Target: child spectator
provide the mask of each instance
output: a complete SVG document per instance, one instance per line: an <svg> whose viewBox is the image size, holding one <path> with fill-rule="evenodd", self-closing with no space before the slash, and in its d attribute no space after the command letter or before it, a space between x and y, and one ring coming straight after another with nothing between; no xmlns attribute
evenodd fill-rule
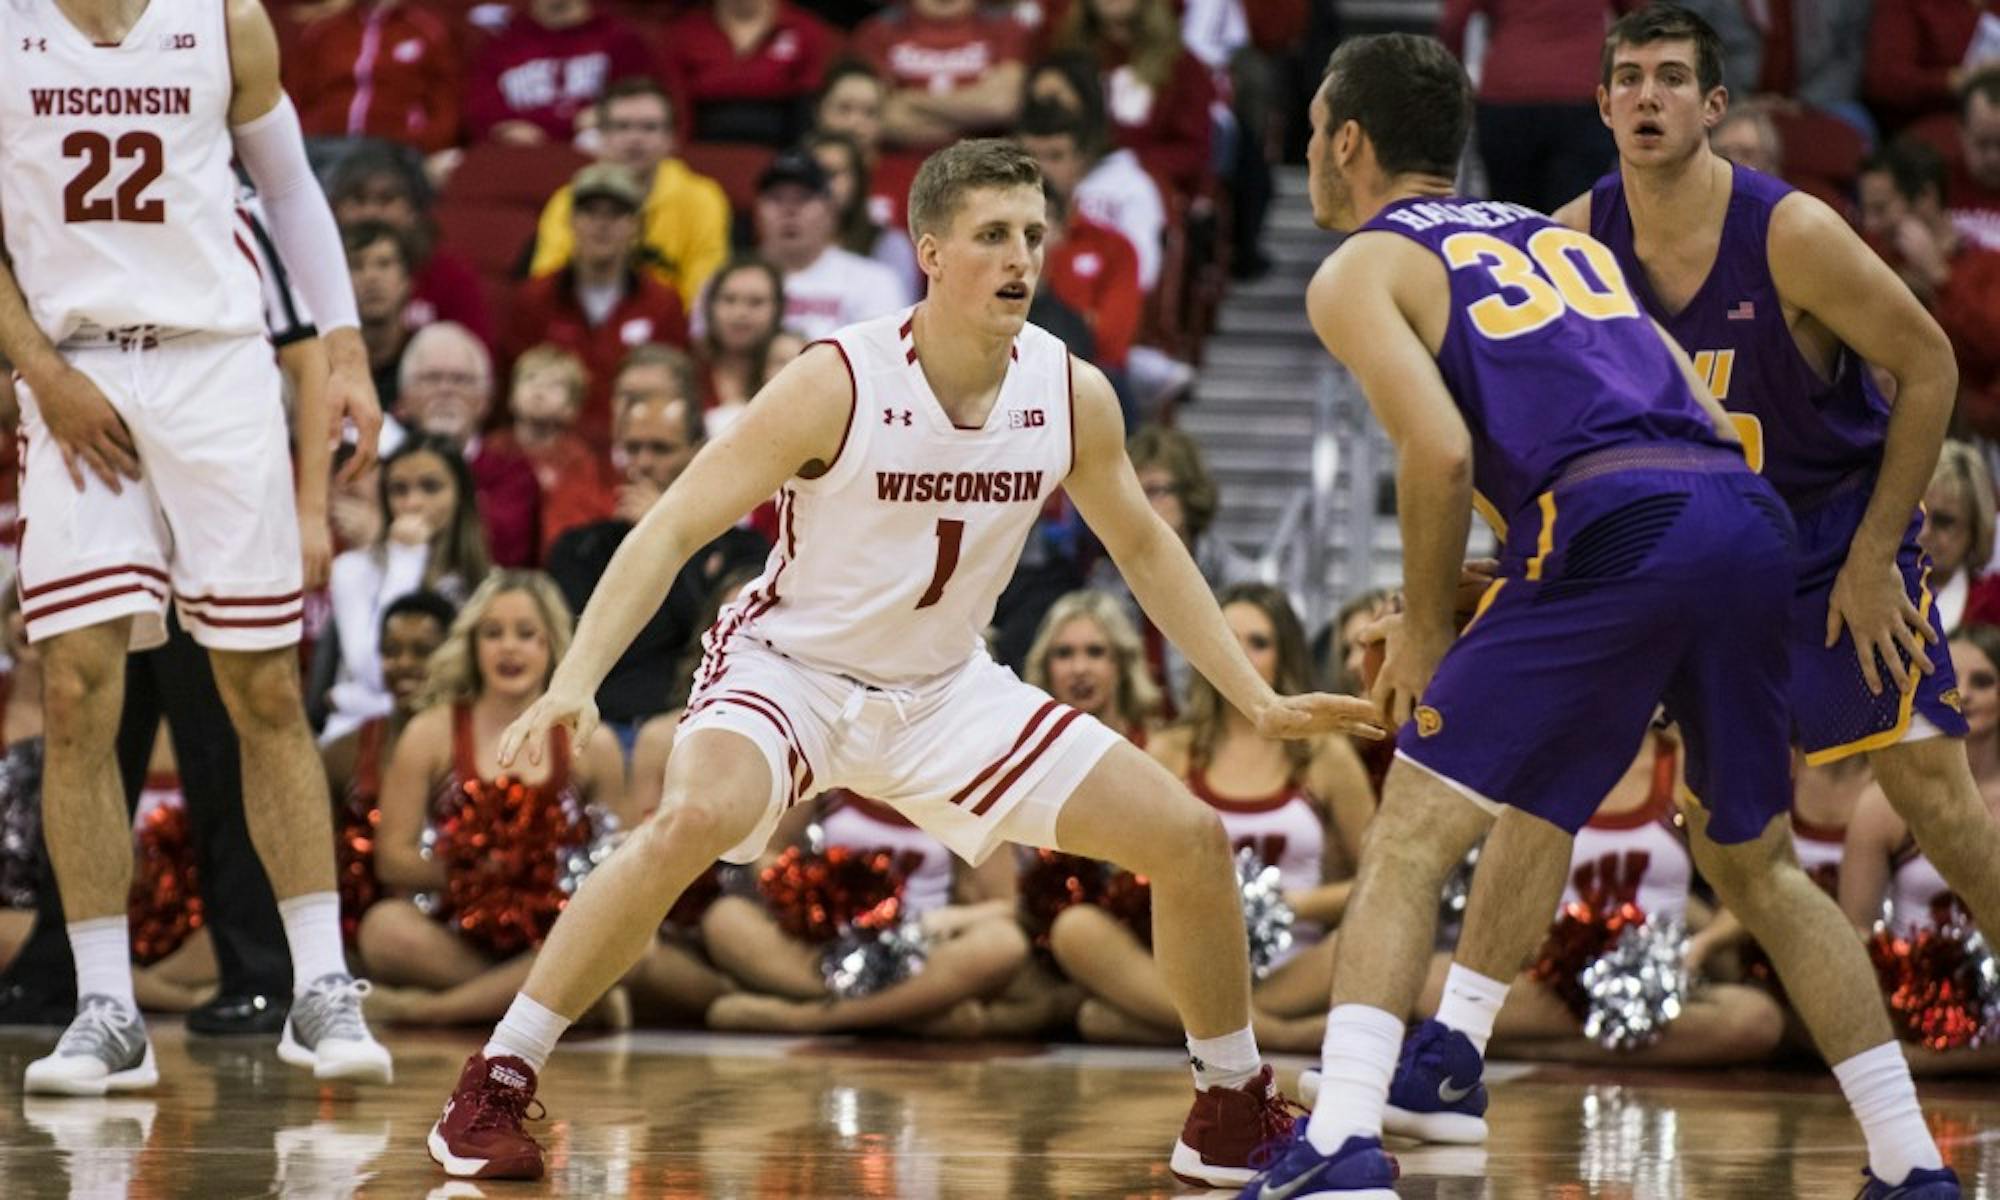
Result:
<svg viewBox="0 0 2000 1200"><path fill-rule="evenodd" d="M541 492L541 556L568 529L604 519L613 512L615 481L608 458L581 438L574 429L586 393L587 377L582 363L573 353L544 343L527 350L515 361L509 395L510 425L490 437L494 448L520 454L531 464Z"/></svg>

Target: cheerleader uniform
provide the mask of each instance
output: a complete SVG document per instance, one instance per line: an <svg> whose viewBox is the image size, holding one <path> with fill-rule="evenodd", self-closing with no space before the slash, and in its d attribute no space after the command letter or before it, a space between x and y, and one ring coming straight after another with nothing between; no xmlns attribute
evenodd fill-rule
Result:
<svg viewBox="0 0 2000 1200"><path fill-rule="evenodd" d="M1235 854L1248 848L1262 865L1278 867L1281 888L1288 893L1311 889L1322 884L1326 826L1309 792L1293 779L1271 794L1256 799L1240 799L1221 796L1211 787L1202 769L1190 766L1186 783L1192 793L1217 812ZM1296 922L1292 927L1293 940L1290 947L1272 963L1275 968L1323 938L1324 927L1312 922Z"/></svg>
<svg viewBox="0 0 2000 1200"><path fill-rule="evenodd" d="M1562 905L1580 903L1598 912L1608 912L1627 902L1637 905L1650 921L1685 917L1693 870L1691 854L1681 831L1674 824L1675 752L1668 748L1657 748L1653 785L1645 805L1627 813L1595 813L1576 834Z"/></svg>

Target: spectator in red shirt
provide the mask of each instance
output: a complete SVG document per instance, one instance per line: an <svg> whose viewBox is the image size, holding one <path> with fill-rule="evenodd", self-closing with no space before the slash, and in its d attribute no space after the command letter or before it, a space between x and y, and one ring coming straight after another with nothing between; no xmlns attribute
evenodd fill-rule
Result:
<svg viewBox="0 0 2000 1200"><path fill-rule="evenodd" d="M570 185L573 252L566 266L549 275L527 281L517 289L506 345L509 362L535 344L547 342L576 353L590 373L590 389L576 428L597 449L608 449L611 434L610 387L620 362L634 346L657 342L685 346L689 337L679 294L642 269L637 251L641 208L646 194L629 172L614 163L595 163L580 170Z"/></svg>
<svg viewBox="0 0 2000 1200"><path fill-rule="evenodd" d="M363 142L341 159L333 169L328 189L333 212L341 225L370 220L386 222L401 231L412 258L412 289L403 314L404 323L413 330L442 319L465 325L490 348L494 345L494 324L478 274L461 256L438 244L429 212L431 190L422 172L398 149L382 142Z"/></svg>
<svg viewBox="0 0 2000 1200"><path fill-rule="evenodd" d="M843 59L830 66L814 104L814 132L840 133L852 137L861 149L869 181L867 202L870 219L887 229L907 227L907 194L923 156L917 153L888 151L883 146L883 111L889 96L888 85L872 65L857 59Z"/></svg>
<svg viewBox="0 0 2000 1200"><path fill-rule="evenodd" d="M387 222L369 220L343 225L343 240L351 282L354 288L361 335L368 354L370 368L383 412L393 415L397 407L400 367L413 331L403 318L411 292L408 245L401 232Z"/></svg>
<svg viewBox="0 0 2000 1200"><path fill-rule="evenodd" d="M1049 232L1045 246L1044 283L1058 300L1083 317L1092 334L1095 350L1094 362L1109 373L1122 374L1139 324L1142 297L1136 251L1124 235L1073 210L1071 196L1087 160L1080 144L1084 135L1080 119L1060 106L1045 102L1030 104L1022 120L1021 143L1043 166L1044 182L1049 194Z"/></svg>
<svg viewBox="0 0 2000 1200"><path fill-rule="evenodd" d="M683 110L683 134L696 140L756 142L776 146L791 144L805 129L807 102L818 88L839 37L822 22L784 0L713 0L669 23L662 37L664 69Z"/></svg>
<svg viewBox="0 0 2000 1200"><path fill-rule="evenodd" d="M910 0L864 22L854 35L854 50L881 71L891 88L882 117L887 141L909 149L932 150L961 137L1006 131L1017 117L1026 53L1025 31L1006 14L980 11L975 0Z"/></svg>
<svg viewBox="0 0 2000 1200"><path fill-rule="evenodd" d="M2000 55L2000 7L1991 0L1879 0L1874 4L1866 48L1864 96L1881 120L1885 133L1913 125L1930 140L1940 140L1949 129L1959 90L1980 67Z"/></svg>
<svg viewBox="0 0 2000 1200"><path fill-rule="evenodd" d="M1860 177L1861 221L1864 234L1931 311L1951 340L1959 368L1958 416L1986 439L2000 439L2000 251L1978 244L1961 230L1942 204L1947 173L1940 156L1927 145L1907 135L1869 161Z"/></svg>
<svg viewBox="0 0 2000 1200"><path fill-rule="evenodd" d="M1596 99L1601 45L1608 22L1635 5L1632 0L1445 0L1437 34L1454 55L1464 57L1467 27L1475 14L1487 17L1488 39L1476 104L1476 138L1479 155L1487 170L1491 196L1549 212L1584 191L1611 165L1615 156L1610 135L1600 118Z"/></svg>
<svg viewBox="0 0 2000 1200"><path fill-rule="evenodd" d="M412 339L402 364L399 408L402 420L413 430L449 440L463 458L473 478L476 501L493 564L509 567L532 567L538 563L540 550L540 491L531 463L517 451L480 436L490 409L493 382L491 357L483 345L460 325L442 321L418 332Z"/></svg>
<svg viewBox="0 0 2000 1200"><path fill-rule="evenodd" d="M856 140L845 134L821 131L808 135L802 143L826 172L837 221L837 243L841 248L868 258L898 273L912 295L921 295L925 285L906 226L883 224L874 219L869 201L871 189L866 161Z"/></svg>
<svg viewBox="0 0 2000 1200"><path fill-rule="evenodd" d="M409 146L428 155L458 142L463 83L458 52L448 25L423 4L396 0L366 0L319 15L302 29L295 52L284 57L285 85L296 103L304 132L311 137L378 137Z"/></svg>
<svg viewBox="0 0 2000 1200"><path fill-rule="evenodd" d="M1975 74L1961 93L1959 155L1952 164L1945 194L1947 207L1960 232L1987 247L2000 248L2000 66Z"/></svg>
<svg viewBox="0 0 2000 1200"><path fill-rule="evenodd" d="M776 266L752 254L734 258L717 271L703 294L702 333L692 347L701 378L701 404L710 414L723 413L723 423L745 406L784 362L796 356L803 340L782 328L785 300L782 277Z"/></svg>
<svg viewBox="0 0 2000 1200"><path fill-rule="evenodd" d="M514 364L509 394L510 426L490 436L493 448L518 453L531 464L541 493L541 553L544 561L555 540L568 529L608 518L614 510L616 481L608 456L595 451L573 430L587 390L587 375L582 361L567 350L542 343L523 353Z"/></svg>
<svg viewBox="0 0 2000 1200"><path fill-rule="evenodd" d="M1057 39L1058 48L1092 52L1105 76L1105 108L1115 143L1135 149L1146 168L1186 196L1207 193L1213 180L1211 107L1217 97L1212 75L1182 44L1171 0L1078 0L1064 18Z"/></svg>
<svg viewBox="0 0 2000 1200"><path fill-rule="evenodd" d="M469 135L476 140L494 140L523 145L572 141L580 123L613 79L655 74L655 61L638 34L623 22L594 11L591 0L531 0L474 58L467 89L466 114Z"/></svg>

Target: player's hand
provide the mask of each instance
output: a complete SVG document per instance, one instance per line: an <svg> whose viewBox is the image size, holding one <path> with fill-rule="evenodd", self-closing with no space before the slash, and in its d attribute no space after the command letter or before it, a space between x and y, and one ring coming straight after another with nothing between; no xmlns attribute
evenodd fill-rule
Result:
<svg viewBox="0 0 2000 1200"><path fill-rule="evenodd" d="M340 328L326 337L329 363L326 400L332 439L337 442L344 438L346 426L351 423L356 435L354 452L335 474L335 486L347 483L369 471L376 463L383 417L364 348L357 331Z"/></svg>
<svg viewBox="0 0 2000 1200"><path fill-rule="evenodd" d="M1872 695L1882 693L1882 664L1900 693L1914 686L1910 668L1926 676L1936 669L1924 647L1937 641L1936 631L1908 596L1901 571L1895 561L1858 562L1851 557L1838 572L1831 592L1824 646L1835 647L1844 628L1851 635L1860 670Z"/></svg>
<svg viewBox="0 0 2000 1200"><path fill-rule="evenodd" d="M1408 721L1453 639L1449 633L1427 634L1408 622L1406 613L1396 612L1385 616L1360 631L1359 638L1365 644L1382 643L1382 663L1369 687L1369 698L1391 730Z"/></svg>
<svg viewBox="0 0 2000 1200"><path fill-rule="evenodd" d="M1275 696L1255 714L1255 725L1260 736L1272 739L1304 738L1331 733L1351 734L1379 740L1388 734L1373 706L1360 698L1322 693Z"/></svg>
<svg viewBox="0 0 2000 1200"><path fill-rule="evenodd" d="M62 452L67 471L79 492L85 487L85 468L98 476L114 494L122 490L121 478L141 479L137 452L129 430L96 384L82 372L66 364L57 374L31 384L38 414Z"/></svg>
<svg viewBox="0 0 2000 1200"><path fill-rule="evenodd" d="M540 765L546 756L549 737L552 730L559 726L568 730L571 747L582 747L599 724L598 709L591 695L571 696L552 687L502 733L497 752L498 765L503 769L511 768L524 747L530 764Z"/></svg>
<svg viewBox="0 0 2000 1200"><path fill-rule="evenodd" d="M331 530L326 513L301 509L298 516L302 564L302 579L304 588L309 591L317 590L327 585L333 553L333 544Z"/></svg>

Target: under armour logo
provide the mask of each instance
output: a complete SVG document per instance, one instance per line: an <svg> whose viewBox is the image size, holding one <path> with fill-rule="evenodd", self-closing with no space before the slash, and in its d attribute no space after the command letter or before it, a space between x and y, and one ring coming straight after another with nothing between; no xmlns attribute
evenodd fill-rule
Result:
<svg viewBox="0 0 2000 1200"><path fill-rule="evenodd" d="M911 426L913 417L911 410L904 409L900 410L886 407L883 411L885 426L892 426L899 422L906 427Z"/></svg>
<svg viewBox="0 0 2000 1200"><path fill-rule="evenodd" d="M21 50L25 52L29 50L47 52L47 38L23 37L21 41Z"/></svg>

